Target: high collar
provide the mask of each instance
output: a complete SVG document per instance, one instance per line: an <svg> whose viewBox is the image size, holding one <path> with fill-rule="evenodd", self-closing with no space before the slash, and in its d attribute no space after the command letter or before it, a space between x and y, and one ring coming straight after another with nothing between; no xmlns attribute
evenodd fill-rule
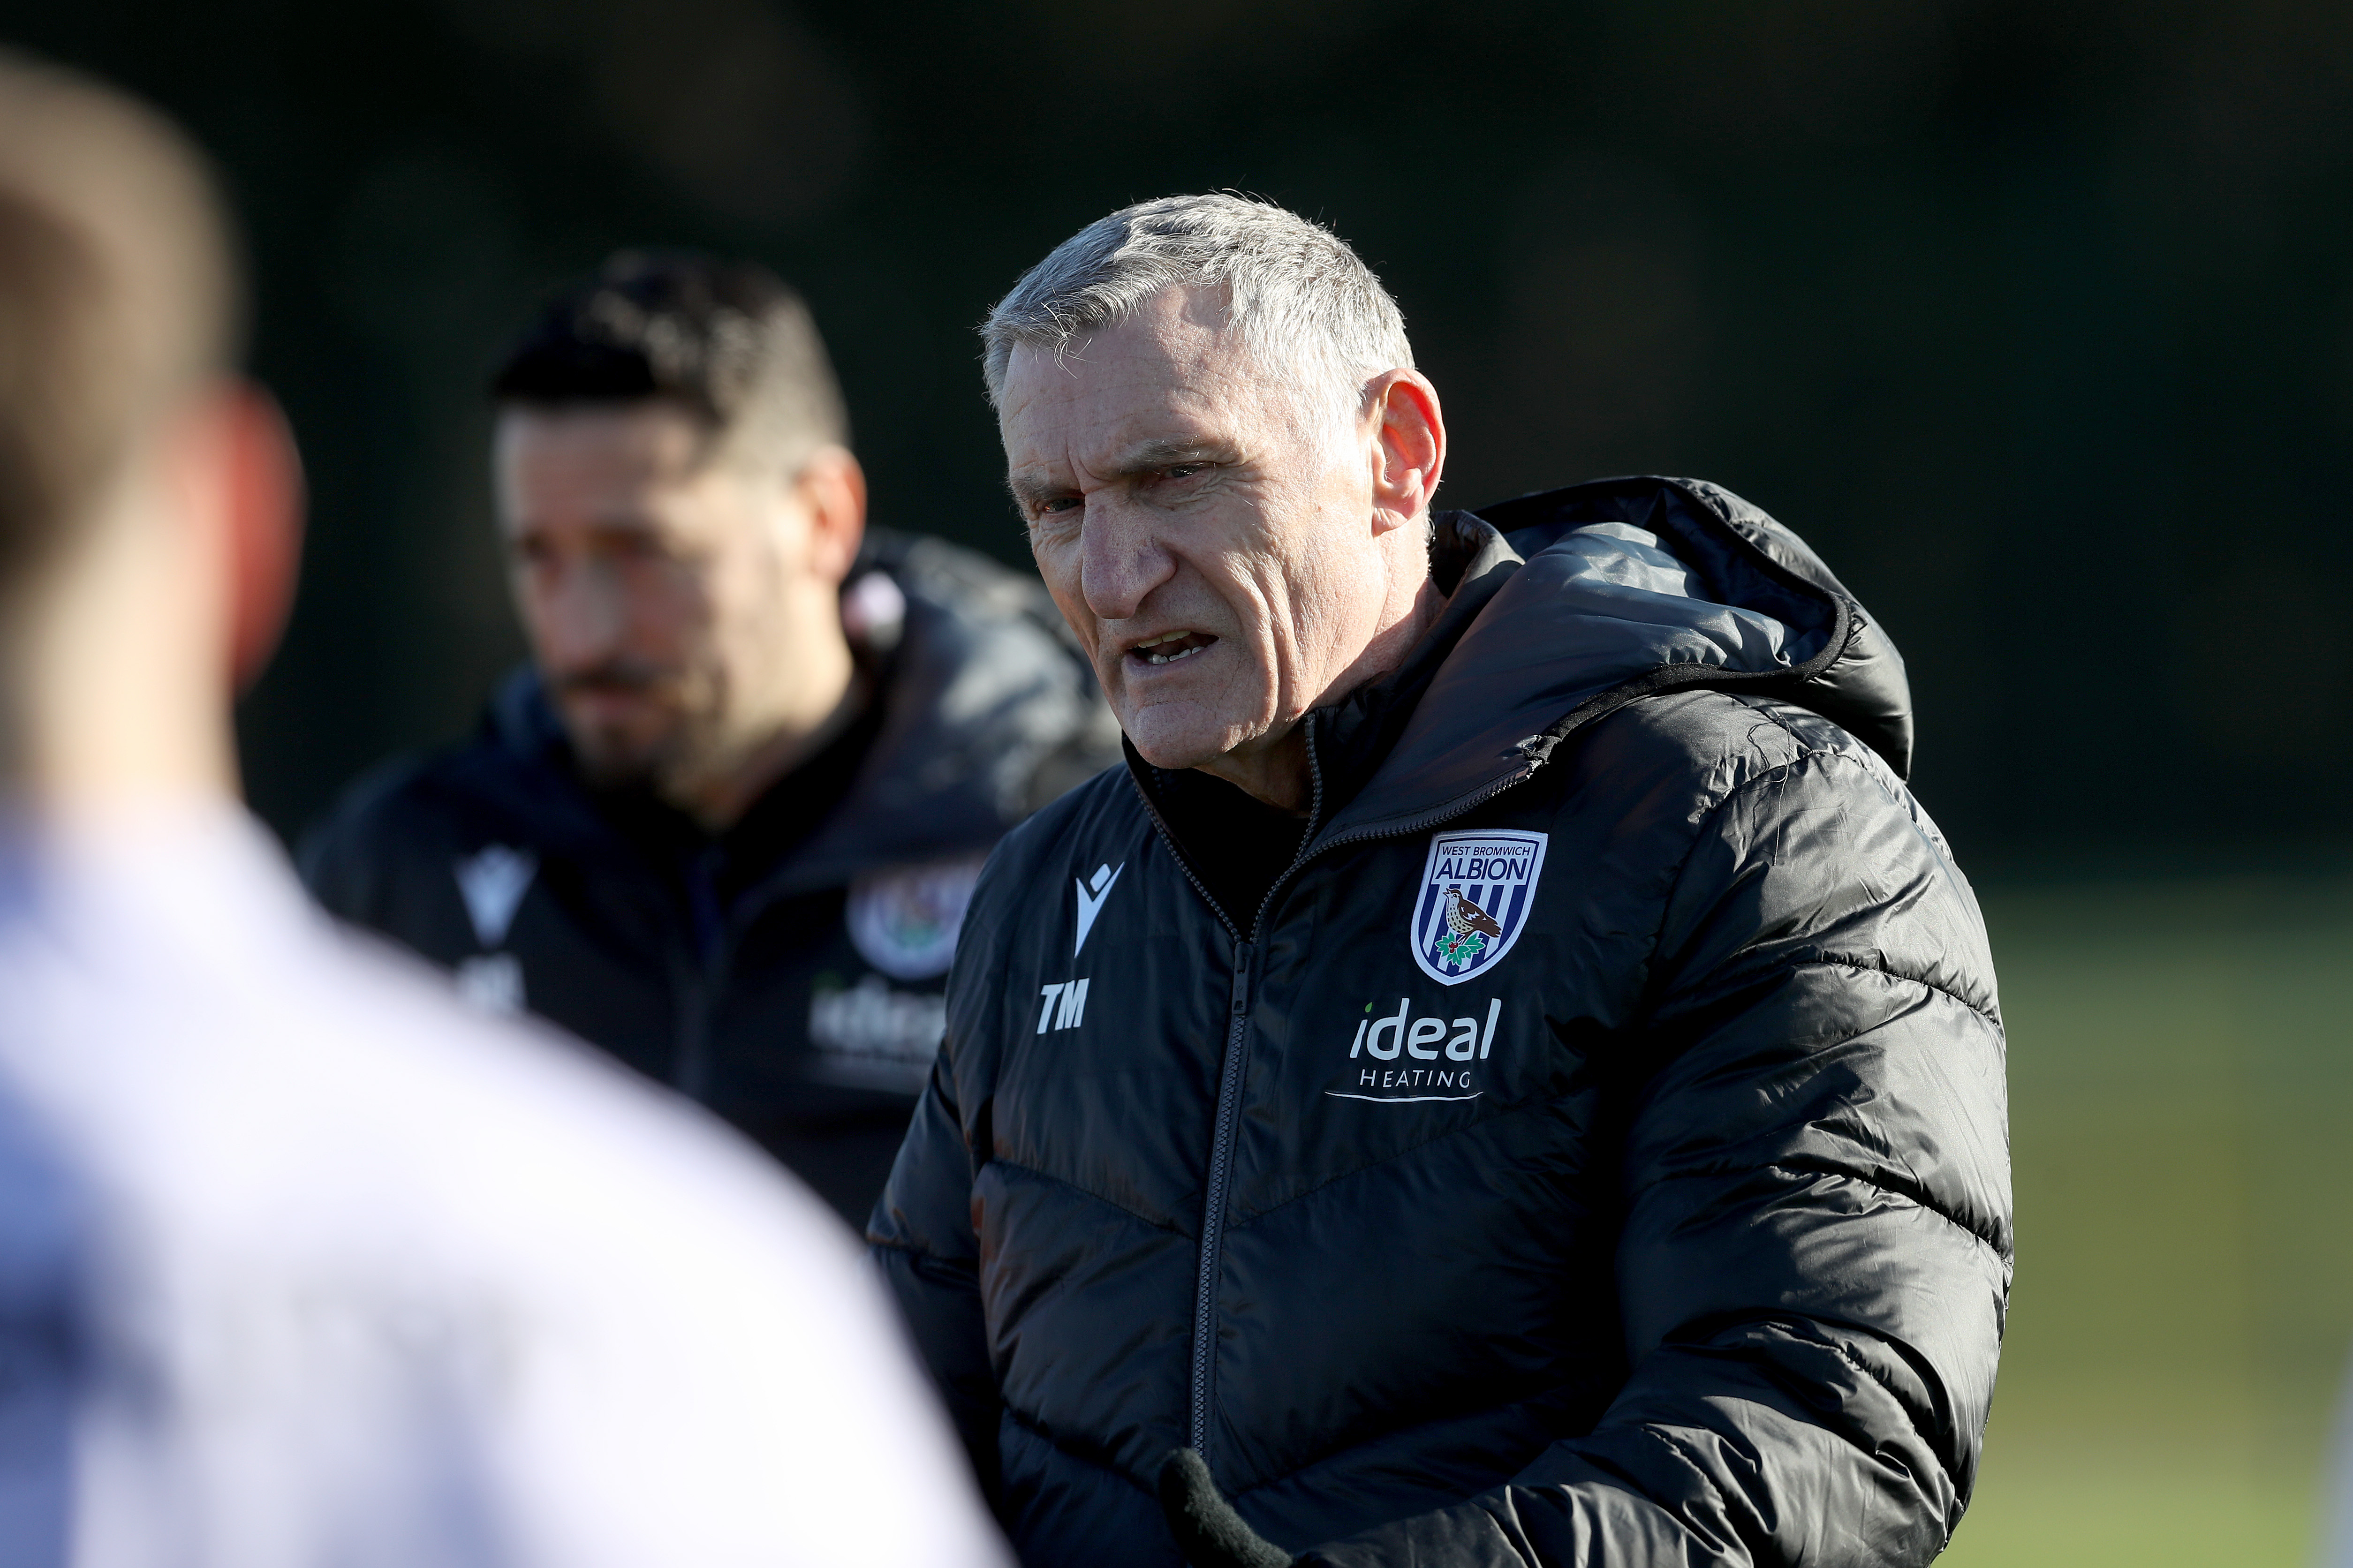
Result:
<svg viewBox="0 0 2353 1568"><path fill-rule="evenodd" d="M1398 742L1428 690L1464 636L1524 562L1497 529L1467 511L1443 511L1432 520L1430 553L1433 582L1448 595L1439 613L1397 668L1314 713L1308 731L1322 788L1321 820L1328 821L1356 796Z"/></svg>
<svg viewBox="0 0 2353 1568"><path fill-rule="evenodd" d="M1478 553L1440 618L1398 671L1334 706L1318 749L1335 804L1324 812L1317 839L1400 831L1457 813L1530 776L1572 732L1649 693L1696 687L1769 692L1822 713L1878 750L1900 774L1910 765L1912 714L1900 655L1861 606L1797 535L1731 493L1700 481L1642 478L1602 481L1531 496L1447 520L1457 535L1480 537L1490 553Z"/></svg>

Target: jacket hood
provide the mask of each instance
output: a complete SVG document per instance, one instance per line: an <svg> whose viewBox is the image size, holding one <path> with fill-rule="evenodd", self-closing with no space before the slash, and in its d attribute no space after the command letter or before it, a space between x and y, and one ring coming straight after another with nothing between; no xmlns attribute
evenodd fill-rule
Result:
<svg viewBox="0 0 2353 1568"><path fill-rule="evenodd" d="M1446 614L1425 641L1440 658L1373 776L1335 817L1327 832L1394 831L1430 813L1449 813L1524 779L1571 732L1626 703L1656 692L1694 687L1755 690L1795 702L1839 724L1876 750L1899 775L1909 773L1912 713L1902 658L1884 633L1798 535L1730 492L1699 480L1643 477L1596 481L1440 518L1437 531L1468 558Z"/></svg>
<svg viewBox="0 0 2353 1568"><path fill-rule="evenodd" d="M857 641L880 669L882 714L879 731L841 805L794 851L763 889L780 894L841 882L875 867L982 853L1030 812L1116 754L1116 731L1083 657L1071 645L1042 587L981 556L939 541L871 530L845 595L860 600ZM584 835L610 837L571 773L567 742L534 670L525 668L510 678L493 700L486 722L540 783L523 793L542 822L548 818L547 773L561 775L579 809L562 815ZM1063 754L1082 759L1072 771L1053 764Z"/></svg>

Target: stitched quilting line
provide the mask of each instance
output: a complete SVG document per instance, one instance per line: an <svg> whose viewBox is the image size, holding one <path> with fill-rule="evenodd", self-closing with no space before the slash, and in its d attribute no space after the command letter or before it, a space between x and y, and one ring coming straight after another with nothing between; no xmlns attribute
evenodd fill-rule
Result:
<svg viewBox="0 0 2353 1568"><path fill-rule="evenodd" d="M1785 781L1797 771L1815 763L1836 763L1860 770L1887 802L1904 812L1905 822L1944 870L1957 879L1960 875L1937 840L1923 830L1911 806L1908 789L1902 795L1890 789L1886 780L1855 753L1806 740L1773 711L1769 700L1731 692L1722 693L1776 723L1804 749L1800 755L1762 772L1732 787L1700 817L1662 903L1662 911L1674 904L1698 848L1707 840L1711 828L1727 808L1749 792ZM1663 921L1654 938L1648 960L1655 967L1659 940L1664 936Z"/></svg>
<svg viewBox="0 0 2353 1568"><path fill-rule="evenodd" d="M1660 1173L1650 1179L1650 1185L1723 1177L1728 1172L1779 1173L1812 1181L1830 1180L1864 1188L1936 1218L1984 1247L2007 1270L2013 1261L1999 1242L1940 1205L1868 1175L1826 1164L1813 1165L1773 1159L1755 1164Z"/></svg>
<svg viewBox="0 0 2353 1568"><path fill-rule="evenodd" d="M1817 967L1838 968L1878 975L1901 984L1913 985L1956 1003L1985 1021L1999 1033L2004 1031L2001 1020L1996 1012L1933 980L1847 955L1827 954L1810 958L1792 960L1781 967L1788 969Z"/></svg>
<svg viewBox="0 0 2353 1568"><path fill-rule="evenodd" d="M1342 1182L1377 1169L1398 1159L1456 1137L1501 1124L1514 1117L1556 1107L1573 1096L1558 1096L1550 1099L1530 1101L1456 1127L1448 1128L1358 1166L1331 1175L1315 1184L1238 1223L1229 1221L1228 1234L1254 1224Z"/></svg>
<svg viewBox="0 0 2353 1568"><path fill-rule="evenodd" d="M993 1158L989 1163L1000 1164L1082 1195L1129 1217L1150 1229L1180 1236L1187 1235L1174 1224L1156 1221L1112 1198L1052 1173L999 1155Z"/></svg>

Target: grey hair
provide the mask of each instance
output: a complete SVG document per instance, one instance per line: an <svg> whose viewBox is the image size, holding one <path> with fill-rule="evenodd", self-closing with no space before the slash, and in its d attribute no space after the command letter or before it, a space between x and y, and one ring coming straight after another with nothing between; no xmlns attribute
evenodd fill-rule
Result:
<svg viewBox="0 0 2353 1568"><path fill-rule="evenodd" d="M1370 376L1414 363L1399 307L1351 247L1332 230L1271 203L1230 193L1169 196L1131 205L1092 223L1066 240L1018 280L978 329L985 343L984 375L991 405L1000 405L1010 357L1017 345L1061 353L1074 339L1119 323L1161 290L1186 286L1227 290L1227 320L1262 365L1303 367L1354 412Z"/></svg>

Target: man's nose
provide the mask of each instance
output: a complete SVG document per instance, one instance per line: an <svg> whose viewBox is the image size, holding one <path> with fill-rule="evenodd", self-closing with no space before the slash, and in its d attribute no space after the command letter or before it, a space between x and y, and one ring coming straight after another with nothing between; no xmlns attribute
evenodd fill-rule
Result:
<svg viewBox="0 0 2353 1568"><path fill-rule="evenodd" d="M1082 534L1082 591L1090 610L1103 621L1124 621L1137 615L1151 594L1176 573L1176 561L1145 517L1114 500L1090 501Z"/></svg>
<svg viewBox="0 0 2353 1568"><path fill-rule="evenodd" d="M535 615L542 662L556 670L593 668L607 661L620 650L629 619L624 594L615 574L592 561L571 563L538 594Z"/></svg>

